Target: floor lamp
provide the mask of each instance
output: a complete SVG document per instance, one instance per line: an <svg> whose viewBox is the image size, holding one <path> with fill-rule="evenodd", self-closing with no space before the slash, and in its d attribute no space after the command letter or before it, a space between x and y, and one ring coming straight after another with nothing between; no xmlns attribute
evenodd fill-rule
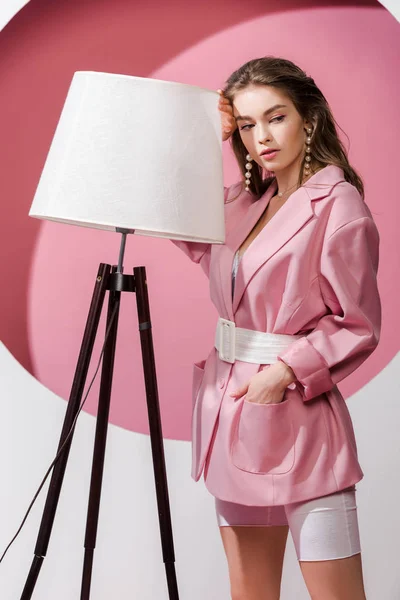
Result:
<svg viewBox="0 0 400 600"><path fill-rule="evenodd" d="M20 600L31 599L47 551L73 435L67 439L80 406L105 295L109 293L107 320L86 527L85 550L80 600L89 600L99 512L121 293L136 293L139 327L162 549L170 600L178 600L173 539L163 445L145 267L135 267L132 274L124 274L123 261L127 235L132 233L193 242L220 243L224 240L223 189L220 121L217 107L218 95L213 91L184 84L130 76L93 72L75 72L29 214L37 218L115 231L122 235L118 265L100 264L95 281L94 290L58 448L64 448L53 470L31 567Z"/></svg>

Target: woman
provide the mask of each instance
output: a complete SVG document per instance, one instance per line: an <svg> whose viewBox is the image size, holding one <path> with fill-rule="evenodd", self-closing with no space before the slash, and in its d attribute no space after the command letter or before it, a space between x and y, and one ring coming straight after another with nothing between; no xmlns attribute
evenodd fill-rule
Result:
<svg viewBox="0 0 400 600"><path fill-rule="evenodd" d="M350 374L372 353L379 341L381 314L377 280L379 234L364 199L362 181L349 163L327 101L312 79L290 61L268 56L248 62L231 75L219 99L223 139L230 139L245 180L225 189L226 244L222 245L174 242L209 275L211 297L220 315L214 346L207 359L194 366L192 438L193 458L192 477L198 481L203 471L207 488L215 496L218 522L228 562L232 598L244 600L277 600L279 596L285 543L290 529L307 588L314 600L365 600L354 485L362 478L350 414L336 384Z"/></svg>

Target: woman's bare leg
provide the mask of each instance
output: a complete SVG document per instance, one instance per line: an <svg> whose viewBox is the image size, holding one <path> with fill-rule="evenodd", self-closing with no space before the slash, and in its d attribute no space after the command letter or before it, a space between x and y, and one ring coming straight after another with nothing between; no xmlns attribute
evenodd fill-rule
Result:
<svg viewBox="0 0 400 600"><path fill-rule="evenodd" d="M232 600L279 600L284 555L288 532L288 525L280 526L223 526L219 527L228 564Z"/></svg>
<svg viewBox="0 0 400 600"><path fill-rule="evenodd" d="M362 570L361 553L355 555L347 558L323 561L300 561L300 566L304 579L312 600L366 600L364 587Z"/></svg>

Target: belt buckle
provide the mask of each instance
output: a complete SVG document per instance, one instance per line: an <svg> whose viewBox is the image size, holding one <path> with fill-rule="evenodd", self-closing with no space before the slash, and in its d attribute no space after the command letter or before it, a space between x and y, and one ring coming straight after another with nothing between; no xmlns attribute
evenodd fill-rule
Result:
<svg viewBox="0 0 400 600"><path fill-rule="evenodd" d="M235 363L235 323L236 322L221 318L219 320L220 325L219 332L219 358L224 361L230 363Z"/></svg>

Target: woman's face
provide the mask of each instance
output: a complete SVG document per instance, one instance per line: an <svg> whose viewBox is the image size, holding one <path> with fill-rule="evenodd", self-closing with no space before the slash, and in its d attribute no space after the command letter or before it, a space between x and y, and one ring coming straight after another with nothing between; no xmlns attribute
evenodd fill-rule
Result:
<svg viewBox="0 0 400 600"><path fill-rule="evenodd" d="M236 119L241 138L252 159L266 170L273 171L277 175L284 172L290 173L294 170L299 170L305 153L306 129L310 124L300 116L293 103L285 93L277 88L265 85L250 85L235 94L233 101L233 114ZM269 154L262 154L267 150L276 151Z"/></svg>

